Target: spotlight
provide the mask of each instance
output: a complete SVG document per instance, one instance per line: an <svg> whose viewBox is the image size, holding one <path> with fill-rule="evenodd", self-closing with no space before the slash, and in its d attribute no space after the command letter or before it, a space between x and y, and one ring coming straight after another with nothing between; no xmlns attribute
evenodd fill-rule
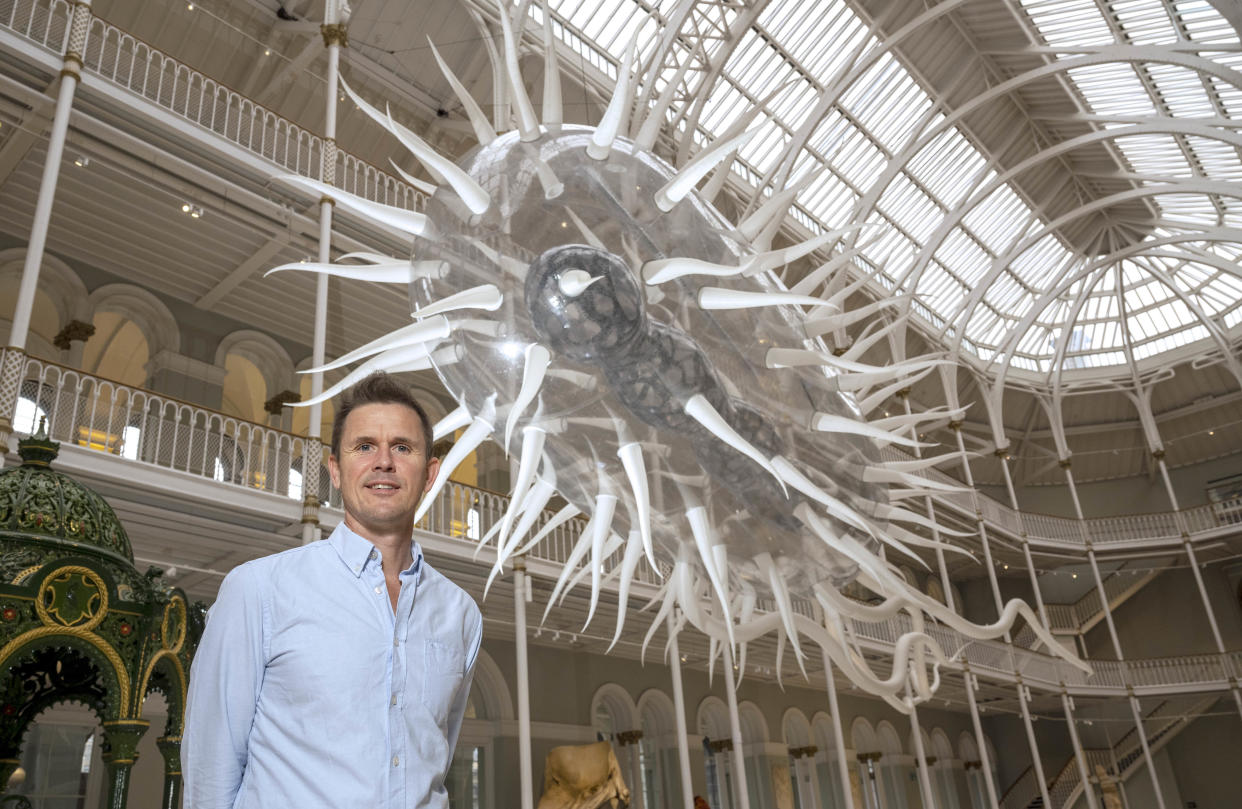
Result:
<svg viewBox="0 0 1242 809"><path fill-rule="evenodd" d="M1076 573L1072 573L1071 575L1073 579L1077 579L1077 575Z"/></svg>
<svg viewBox="0 0 1242 809"><path fill-rule="evenodd" d="M194 2L193 4L192 2L187 4L187 10L193 11L195 7Z"/></svg>
<svg viewBox="0 0 1242 809"><path fill-rule="evenodd" d="M90 165L90 158L84 155L79 154L79 155L75 157L74 162L75 166L84 168Z"/></svg>
<svg viewBox="0 0 1242 809"><path fill-rule="evenodd" d="M270 56L271 53L270 49L265 49L264 51L264 55L266 56Z"/></svg>
<svg viewBox="0 0 1242 809"><path fill-rule="evenodd" d="M196 219L204 217L204 209L199 205L195 203L186 201L181 206L181 211L187 214L192 218Z"/></svg>

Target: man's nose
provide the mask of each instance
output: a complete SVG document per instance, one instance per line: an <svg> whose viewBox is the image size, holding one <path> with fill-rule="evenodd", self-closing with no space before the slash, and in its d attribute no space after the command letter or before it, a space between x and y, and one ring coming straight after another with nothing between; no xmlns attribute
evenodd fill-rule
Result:
<svg viewBox="0 0 1242 809"><path fill-rule="evenodd" d="M390 448L381 446L378 449L375 457L374 468L385 470L392 470L394 467L393 461L394 455Z"/></svg>

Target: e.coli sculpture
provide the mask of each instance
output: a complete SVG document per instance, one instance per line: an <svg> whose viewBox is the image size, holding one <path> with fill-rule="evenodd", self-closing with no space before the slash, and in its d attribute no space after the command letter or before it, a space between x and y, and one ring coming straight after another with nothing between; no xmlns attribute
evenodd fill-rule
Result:
<svg viewBox="0 0 1242 809"><path fill-rule="evenodd" d="M773 271L838 239L850 227L780 250L758 250L754 242L781 217L799 188L778 194L741 224L731 224L695 191L751 135L738 126L676 170L651 152L663 112L652 109L634 141L620 135L631 98L629 58L603 118L595 128L562 123L553 40L545 24L548 64L542 121L537 119L518 73L514 35L502 6L508 86L518 128L499 135L442 60L441 67L469 115L480 144L457 165L346 87L358 107L393 134L439 182L423 214L387 207L299 176L281 178L414 236L413 260L355 254L364 264L280 266L409 286L414 321L325 365L322 370L363 362L310 404L330 398L370 372L434 369L461 407L436 426L437 438L463 428L418 516L426 512L455 466L489 437L520 457L507 513L483 540L496 544L493 578L513 555L526 551L575 515L589 518L549 599L549 607L579 580L590 577L590 623L605 576L616 576L620 602L614 641L621 636L631 582L643 561L663 577L663 596L643 649L674 606L718 648L775 632L788 639L802 664L801 638L814 639L857 686L905 710L934 692L939 666L952 658L923 629L927 615L971 639L997 638L1022 614L1050 650L1061 650L1020 600L1008 603L996 625L976 626L912 587L877 550L937 545L906 526L932 527L927 518L889 502L890 483L923 490L943 485L912 474L940 459L880 462L882 444L915 444L903 431L938 413L865 421L864 414L943 360L925 357L883 367L861 364L859 356L885 333L883 326L838 357L819 338L899 303L890 299L851 313L842 307L860 281L825 299L786 289ZM905 611L913 629L897 641L891 676L876 675L851 639L849 620L883 621ZM883 600L868 606L843 596L839 589L856 580ZM795 609L794 598L819 601L822 623ZM570 504L539 524L554 493ZM776 608L757 611L761 597Z"/></svg>

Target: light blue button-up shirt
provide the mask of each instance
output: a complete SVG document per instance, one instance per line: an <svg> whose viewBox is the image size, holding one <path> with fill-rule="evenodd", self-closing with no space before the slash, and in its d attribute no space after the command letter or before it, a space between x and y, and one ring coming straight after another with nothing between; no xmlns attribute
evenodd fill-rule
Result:
<svg viewBox="0 0 1242 809"><path fill-rule="evenodd" d="M415 542L410 566L399 573L401 588L395 611L388 594L378 550L341 523L328 539L240 565L224 579L193 662L182 748L185 809L345 809L447 809L444 783L466 708L473 670L481 639L481 613L469 595L429 566Z"/></svg>

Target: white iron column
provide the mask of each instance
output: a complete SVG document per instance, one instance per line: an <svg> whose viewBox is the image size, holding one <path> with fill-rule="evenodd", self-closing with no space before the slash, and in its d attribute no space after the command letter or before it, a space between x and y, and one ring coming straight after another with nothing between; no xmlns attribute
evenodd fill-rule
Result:
<svg viewBox="0 0 1242 809"><path fill-rule="evenodd" d="M849 763L847 758L841 717L831 660L826 648L821 647L822 658L824 667L834 743L842 788L844 809L855 809L852 794Z"/></svg>
<svg viewBox="0 0 1242 809"><path fill-rule="evenodd" d="M675 608L670 614L667 620L670 646L675 725L680 774L682 805L690 809L693 804L693 790L689 752L681 662L678 639L679 631L678 624L680 611Z"/></svg>
<svg viewBox="0 0 1242 809"><path fill-rule="evenodd" d="M934 798L932 785L927 761L926 752L922 739L922 735L916 708L914 704L910 682L913 677L912 672L907 680L907 699L910 709L910 720L920 786L924 805L924 809L937 809L937 804Z"/></svg>
<svg viewBox="0 0 1242 809"><path fill-rule="evenodd" d="M0 459L7 450L25 362L25 349L60 169L75 90L81 78L81 70L92 13L90 0L78 0L72 4L66 48L63 58L57 99L35 208L10 332L0 372Z"/></svg>
<svg viewBox="0 0 1242 809"><path fill-rule="evenodd" d="M1071 458L1065 457L1061 462L1087 552L1088 559L1104 614L1106 624L1116 657L1120 663L1128 695L1128 700L1136 726L1137 735L1139 739L1159 809L1165 809L1165 803L1144 727L1141 706L1129 681L1129 674L1116 630L1107 593L1103 584L1091 538L1087 532L1085 520L1072 471ZM1122 773L1116 772L1118 779L1122 778Z"/></svg>
<svg viewBox="0 0 1242 809"><path fill-rule="evenodd" d="M977 743L987 796L988 802L992 809L999 809L996 787L993 780L991 763L983 731L975 694L977 687L977 680L971 672L968 663L964 663L963 676L973 728Z"/></svg>
<svg viewBox="0 0 1242 809"><path fill-rule="evenodd" d="M744 765L744 753L737 699L735 691L736 682L731 644L725 642L724 647L724 663L727 700L733 749L734 781L736 796L735 809L750 809L747 781Z"/></svg>
<svg viewBox="0 0 1242 809"><path fill-rule="evenodd" d="M341 0L325 0L323 25L318 28L328 52L328 80L325 98L323 133L323 151L320 156L319 177L325 185L336 185L336 99L341 66L341 48L349 46L349 36L341 19ZM322 461L321 450L306 458L303 480L307 483L302 500L302 545L319 539L319 463L310 469L310 461ZM317 368L324 363L324 347L328 332L328 275L318 272L315 287L315 329L311 341L311 366ZM319 263L326 264L332 260L332 207L337 202L326 195L319 203ZM323 430L323 405L313 404L307 416L306 445L321 445ZM311 398L323 393L323 373L311 374ZM311 481L315 483L315 491L311 491Z"/></svg>
<svg viewBox="0 0 1242 809"><path fill-rule="evenodd" d="M527 649L526 594L527 589L525 559L519 556L514 562L515 653L517 674L518 721L519 729L518 737L520 789L520 809L533 809L533 778L531 756L531 722L529 698L529 681Z"/></svg>
<svg viewBox="0 0 1242 809"><path fill-rule="evenodd" d="M961 457L961 464L965 481L971 492L976 514L976 525L984 556L984 560L998 617L1003 613L1003 604L990 547L988 530L979 506L979 496L974 487L973 473L970 467L961 431L961 422L955 422L954 432ZM1010 632L1005 631L1004 641L1008 650L1016 679L1020 710L1040 794L1046 807L1052 806L1047 783L1029 709L1030 691L1024 684L1017 665ZM998 447L996 454L1003 464L1008 454L1007 449Z"/></svg>
<svg viewBox="0 0 1242 809"><path fill-rule="evenodd" d="M1062 682L1062 704L1075 755L1076 765L1079 771L1089 809L1098 809L1094 790L1090 787L1089 772L1089 765L1079 741L1072 708L1072 702L1067 695L1064 682ZM1021 535L1022 548L1031 586L1035 596L1040 620L1045 629L1051 632L1051 628L1040 586L1035 570L1025 529ZM1001 457L1001 464L1011 507L1021 518L1021 514L1007 459Z"/></svg>
<svg viewBox="0 0 1242 809"><path fill-rule="evenodd" d="M1176 495L1171 483L1163 448L1157 447L1152 449L1152 457L1156 461L1163 480L1170 505L1175 514L1187 556L1188 563L1194 577L1197 587L1221 661L1221 665L1240 715L1242 715L1242 694L1239 690L1237 675L1230 663L1214 611L1208 596L1185 519L1185 515L1181 512Z"/></svg>

